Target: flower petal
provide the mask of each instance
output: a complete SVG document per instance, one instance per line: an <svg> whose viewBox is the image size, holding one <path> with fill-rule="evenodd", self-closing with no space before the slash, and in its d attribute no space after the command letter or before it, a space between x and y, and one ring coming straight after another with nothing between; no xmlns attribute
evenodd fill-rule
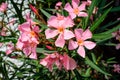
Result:
<svg viewBox="0 0 120 80"><path fill-rule="evenodd" d="M55 42L55 44L58 48L59 47L63 48L65 44L64 35L62 34L60 34Z"/></svg>
<svg viewBox="0 0 120 80"><path fill-rule="evenodd" d="M45 32L46 38L47 39L55 37L57 34L58 36L58 31L56 30L52 30L48 28Z"/></svg>
<svg viewBox="0 0 120 80"><path fill-rule="evenodd" d="M84 41L84 46L88 49L93 49L96 45L97 44L91 41Z"/></svg>
<svg viewBox="0 0 120 80"><path fill-rule="evenodd" d="M85 12L81 12L77 15L80 17L87 17L89 15Z"/></svg>
<svg viewBox="0 0 120 80"><path fill-rule="evenodd" d="M58 23L57 18L56 16L51 16L47 22L48 26L48 27L52 27L57 28L58 27Z"/></svg>
<svg viewBox="0 0 120 80"><path fill-rule="evenodd" d="M73 38L74 36L73 32L66 29L64 31L64 39L67 40Z"/></svg>
<svg viewBox="0 0 120 80"><path fill-rule="evenodd" d="M76 39L78 40L82 38L82 36L83 30L81 29L75 29L74 33L75 32Z"/></svg>
<svg viewBox="0 0 120 80"><path fill-rule="evenodd" d="M72 12L69 13L69 14L72 19L76 18L76 14L75 14Z"/></svg>
<svg viewBox="0 0 120 80"><path fill-rule="evenodd" d="M72 0L72 4L73 8L78 8L78 6L80 2L79 0Z"/></svg>
<svg viewBox="0 0 120 80"><path fill-rule="evenodd" d="M64 54L63 57L63 66L64 66L66 70L74 70L76 67L77 66L75 60L71 58L66 54Z"/></svg>
<svg viewBox="0 0 120 80"><path fill-rule="evenodd" d="M77 42L76 42L72 40L70 40L68 45L68 49L71 50L76 49L78 46Z"/></svg>
<svg viewBox="0 0 120 80"><path fill-rule="evenodd" d="M28 22L26 22L24 23L20 25L19 24L18 30L22 31L23 32L27 32L31 31L30 26L32 25Z"/></svg>
<svg viewBox="0 0 120 80"><path fill-rule="evenodd" d="M78 51L77 49L78 54L84 58L85 58L85 51L83 46L79 46Z"/></svg>
<svg viewBox="0 0 120 80"><path fill-rule="evenodd" d="M66 11L70 12L74 11L73 10L70 4L68 3L67 2L64 8Z"/></svg>
<svg viewBox="0 0 120 80"><path fill-rule="evenodd" d="M85 9L86 3L83 3L78 7L80 11L86 10Z"/></svg>
<svg viewBox="0 0 120 80"><path fill-rule="evenodd" d="M82 39L84 40L92 38L92 34L90 30L88 29L87 29L83 32L82 37L83 35Z"/></svg>

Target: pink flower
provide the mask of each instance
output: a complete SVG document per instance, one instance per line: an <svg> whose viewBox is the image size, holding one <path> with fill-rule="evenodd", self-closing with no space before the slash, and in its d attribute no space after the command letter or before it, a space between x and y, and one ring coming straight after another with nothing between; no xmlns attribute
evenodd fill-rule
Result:
<svg viewBox="0 0 120 80"><path fill-rule="evenodd" d="M53 69L53 64L55 64L60 70L62 67L62 55L59 54L55 52L56 53L51 54L47 54L47 57L46 57L40 61L40 65L41 63L42 65L47 67L49 70L50 71L54 70Z"/></svg>
<svg viewBox="0 0 120 80"><path fill-rule="evenodd" d="M120 40L120 29L117 31L112 33L113 37L116 37L116 40Z"/></svg>
<svg viewBox="0 0 120 80"><path fill-rule="evenodd" d="M14 49L14 44L11 42L10 41L7 45L6 55L7 54L8 55L13 52L15 48Z"/></svg>
<svg viewBox="0 0 120 80"><path fill-rule="evenodd" d="M71 3L67 3L64 8L65 10L69 12L69 14L73 20L75 18L77 17L75 16L84 17L88 16L86 12L84 12L85 10L86 3L83 3L79 6L80 1L78 0L72 0L72 8L70 4Z"/></svg>
<svg viewBox="0 0 120 80"><path fill-rule="evenodd" d="M3 2L0 6L0 10L1 12L5 12L8 6L8 4Z"/></svg>
<svg viewBox="0 0 120 80"><path fill-rule="evenodd" d="M55 8L57 11L62 4L62 2L57 2L55 6Z"/></svg>
<svg viewBox="0 0 120 80"><path fill-rule="evenodd" d="M70 58L67 54L64 54L63 56L59 54L56 52L52 54L47 54L47 57L46 57L40 61L40 64L47 67L49 70L50 71L54 70L53 69L53 64L54 64L59 68L57 69L61 70L62 66L67 70L72 70L76 68L76 61L75 63L74 59Z"/></svg>
<svg viewBox="0 0 120 80"><path fill-rule="evenodd" d="M65 44L65 40L68 40L74 37L74 36L73 32L65 28L73 27L74 24L71 18L69 17L65 17L58 14L56 18L56 16L51 16L49 20L48 21L48 26L49 28L45 31L46 39L52 38L58 35L59 33L59 35L56 41L55 40L55 44L58 48L59 47L63 48Z"/></svg>
<svg viewBox="0 0 120 80"><path fill-rule="evenodd" d="M84 31L82 30L84 29L75 29L75 33L76 41L70 40L69 43L68 47L70 51L71 50L76 49L78 47L77 53L84 58L85 58L85 52L84 45L87 49L91 49L90 50L94 48L96 45L96 43L89 41L85 41L88 39L92 38L92 34L90 30L88 29Z"/></svg>
<svg viewBox="0 0 120 80"><path fill-rule="evenodd" d="M116 45L116 48L117 50L120 49L120 43Z"/></svg>
<svg viewBox="0 0 120 80"><path fill-rule="evenodd" d="M4 27L3 27L0 33L0 36L6 36L7 34L6 35L7 29Z"/></svg>
<svg viewBox="0 0 120 80"><path fill-rule="evenodd" d="M2 47L3 43L0 42L0 47Z"/></svg>
<svg viewBox="0 0 120 80"><path fill-rule="evenodd" d="M113 71L119 73L120 73L120 65L119 64L115 64L113 65L114 69Z"/></svg>
<svg viewBox="0 0 120 80"><path fill-rule="evenodd" d="M38 26L32 26L30 22L26 22L22 24L18 27L18 30L20 30L20 34L21 33L19 38L17 44L16 44L18 49L23 50L23 52L26 54L24 55L31 57L29 58L37 59L36 49L37 45L38 43L39 45L39 40L38 42L39 39L38 34L40 31Z"/></svg>

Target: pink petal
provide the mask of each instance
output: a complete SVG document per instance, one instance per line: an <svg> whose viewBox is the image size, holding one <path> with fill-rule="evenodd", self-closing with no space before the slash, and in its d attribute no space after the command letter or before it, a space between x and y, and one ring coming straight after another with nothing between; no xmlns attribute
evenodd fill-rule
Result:
<svg viewBox="0 0 120 80"><path fill-rule="evenodd" d="M37 59L37 55L35 51L33 54L32 52L29 56L29 58L36 59Z"/></svg>
<svg viewBox="0 0 120 80"><path fill-rule="evenodd" d="M21 42L19 38L18 41L16 44L17 48L21 50L22 50L22 49L24 45L25 44Z"/></svg>
<svg viewBox="0 0 120 80"><path fill-rule="evenodd" d="M74 11L73 10L70 4L68 3L67 3L64 8L66 11L70 12Z"/></svg>
<svg viewBox="0 0 120 80"><path fill-rule="evenodd" d="M88 49L93 49L96 45L96 43L89 41L84 41L84 46Z"/></svg>
<svg viewBox="0 0 120 80"><path fill-rule="evenodd" d="M58 27L58 23L57 18L56 16L51 16L49 20L47 22L48 26L51 27L57 28Z"/></svg>
<svg viewBox="0 0 120 80"><path fill-rule="evenodd" d="M71 58L66 54L64 54L63 63L64 61L63 66L64 66L66 70L74 70L76 67L77 66L75 60Z"/></svg>
<svg viewBox="0 0 120 80"><path fill-rule="evenodd" d="M33 29L33 31L38 33L42 31L41 30L40 31L38 26L35 26Z"/></svg>
<svg viewBox="0 0 120 80"><path fill-rule="evenodd" d="M76 39L78 40L82 38L83 29L75 29L74 33L75 32Z"/></svg>
<svg viewBox="0 0 120 80"><path fill-rule="evenodd" d="M85 10L86 4L87 3L83 3L78 7L80 11L81 11Z"/></svg>
<svg viewBox="0 0 120 80"><path fill-rule="evenodd" d="M69 14L72 19L76 18L76 14L75 14L72 12L69 13Z"/></svg>
<svg viewBox="0 0 120 80"><path fill-rule="evenodd" d="M31 31L30 26L31 26L29 22L26 22L22 24L18 27L19 30L23 32L27 32Z"/></svg>
<svg viewBox="0 0 120 80"><path fill-rule="evenodd" d="M48 28L45 32L46 38L47 39L52 38L58 35L58 31L57 30L53 30Z"/></svg>
<svg viewBox="0 0 120 80"><path fill-rule="evenodd" d="M92 38L92 34L90 30L88 29L87 29L83 32L82 37L83 35L82 39L84 40Z"/></svg>
<svg viewBox="0 0 120 80"><path fill-rule="evenodd" d="M47 62L45 59L42 59L40 62L41 65L46 66L47 66L48 63Z"/></svg>
<svg viewBox="0 0 120 80"><path fill-rule="evenodd" d="M26 33L22 33L21 36L21 41L24 41L22 42L27 41L30 39L28 35Z"/></svg>
<svg viewBox="0 0 120 80"><path fill-rule="evenodd" d="M77 49L78 54L84 58L85 58L85 51L83 46L79 46L78 51Z"/></svg>
<svg viewBox="0 0 120 80"><path fill-rule="evenodd" d="M13 51L11 49L7 49L6 51L6 55L8 55Z"/></svg>
<svg viewBox="0 0 120 80"><path fill-rule="evenodd" d="M65 28L72 27L74 26L74 22L69 15L68 17L66 17L63 24L65 27Z"/></svg>
<svg viewBox="0 0 120 80"><path fill-rule="evenodd" d="M32 47L31 51L32 49L30 56L29 54L29 58L36 59L37 59L36 47L37 45L36 44Z"/></svg>
<svg viewBox="0 0 120 80"><path fill-rule="evenodd" d="M0 43L0 47L2 47L3 43Z"/></svg>
<svg viewBox="0 0 120 80"><path fill-rule="evenodd" d="M76 42L72 40L70 40L68 45L68 49L71 50L76 49L78 46L77 42Z"/></svg>
<svg viewBox="0 0 120 80"><path fill-rule="evenodd" d="M78 8L78 6L80 2L79 0L72 0L72 4L73 8Z"/></svg>
<svg viewBox="0 0 120 80"><path fill-rule="evenodd" d="M67 40L73 38L74 36L73 32L66 29L64 31L64 39Z"/></svg>
<svg viewBox="0 0 120 80"><path fill-rule="evenodd" d="M116 45L116 49L119 50L120 48L120 43Z"/></svg>
<svg viewBox="0 0 120 80"><path fill-rule="evenodd" d="M64 35L62 34L60 34L55 42L55 44L58 48L59 47L63 48L65 44Z"/></svg>
<svg viewBox="0 0 120 80"><path fill-rule="evenodd" d="M85 12L81 12L77 15L80 17L87 17L89 15Z"/></svg>

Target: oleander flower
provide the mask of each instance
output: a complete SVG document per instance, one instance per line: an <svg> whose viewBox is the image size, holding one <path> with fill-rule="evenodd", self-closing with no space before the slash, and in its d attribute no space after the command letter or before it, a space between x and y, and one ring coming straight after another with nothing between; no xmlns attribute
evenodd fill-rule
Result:
<svg viewBox="0 0 120 80"><path fill-rule="evenodd" d="M1 12L5 12L7 10L8 4L3 2L0 6L0 10Z"/></svg>
<svg viewBox="0 0 120 80"><path fill-rule="evenodd" d="M68 14L70 15L72 19L76 18L76 16L83 17L85 17L89 15L85 12L83 11L85 11L86 3L84 3L80 4L80 7L79 5L80 1L81 0L72 0L72 5L71 7L70 3L66 3L65 7L63 8L70 13Z"/></svg>
<svg viewBox="0 0 120 80"><path fill-rule="evenodd" d="M112 33L113 37L115 37L117 38L115 39L120 41L120 29L117 31Z"/></svg>
<svg viewBox="0 0 120 80"><path fill-rule="evenodd" d="M55 44L58 48L59 47L63 48L65 44L65 40L68 40L74 37L74 36L73 32L65 28L73 27L74 24L71 18L69 17L65 17L58 14L57 16L51 16L49 20L48 21L48 27L50 28L46 29L45 33L46 37L46 39L49 39L54 37L58 35L58 37L56 41L55 40Z"/></svg>
<svg viewBox="0 0 120 80"><path fill-rule="evenodd" d="M6 54L9 55L11 53L15 50L14 45L12 42L10 42L6 45L7 47Z"/></svg>
<svg viewBox="0 0 120 80"><path fill-rule="evenodd" d="M115 64L113 65L114 69L113 71L119 73L120 73L120 65L119 64Z"/></svg>
<svg viewBox="0 0 120 80"><path fill-rule="evenodd" d="M37 59L36 48L38 43L39 45L39 40L38 42L39 39L38 34L40 31L38 26L33 26L32 27L31 22L26 22L22 24L18 27L18 30L20 30L20 36L18 40L17 44L16 44L18 49L23 50L23 52L26 54L24 55L31 57L29 58Z"/></svg>
<svg viewBox="0 0 120 80"><path fill-rule="evenodd" d="M77 48L78 47L77 53L84 58L85 58L85 51L84 46L88 49L90 50L93 49L96 45L97 44L91 41L85 41L88 39L92 38L92 34L90 30L88 29L84 31L82 30L84 29L75 29L75 33L76 41L70 40L69 43L68 48L69 50L73 50Z"/></svg>
<svg viewBox="0 0 120 80"><path fill-rule="evenodd" d="M116 46L116 49L119 50L120 48L120 44L119 42Z"/></svg>
<svg viewBox="0 0 120 80"><path fill-rule="evenodd" d="M67 54L61 55L58 53L56 52L52 54L47 54L47 56L43 59L40 60L40 64L47 67L49 70L50 71L54 70L53 69L53 65L55 64L60 71L63 66L66 70L72 70L76 68L76 61L75 63L74 59L70 58Z"/></svg>

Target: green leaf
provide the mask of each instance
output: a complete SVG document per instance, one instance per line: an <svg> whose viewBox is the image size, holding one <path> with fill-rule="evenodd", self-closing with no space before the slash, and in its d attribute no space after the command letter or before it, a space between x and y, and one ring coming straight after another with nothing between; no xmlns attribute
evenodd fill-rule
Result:
<svg viewBox="0 0 120 80"><path fill-rule="evenodd" d="M98 1L96 0L92 0L92 4L90 6L88 10L88 16L85 21L85 26L83 26L83 30L84 29L87 27L89 19L91 16L95 6Z"/></svg>
<svg viewBox="0 0 120 80"><path fill-rule="evenodd" d="M81 76L77 70L75 68L74 72L77 79L77 80L81 80Z"/></svg>
<svg viewBox="0 0 120 80"><path fill-rule="evenodd" d="M104 20L111 9L110 7L108 10L104 12L104 14L97 19L90 28L91 31L94 31L103 21Z"/></svg>
<svg viewBox="0 0 120 80"><path fill-rule="evenodd" d="M95 64L96 62L97 61L95 56L94 53L91 53L92 59Z"/></svg>
<svg viewBox="0 0 120 80"><path fill-rule="evenodd" d="M120 11L120 6L112 8L110 12L115 12Z"/></svg>
<svg viewBox="0 0 120 80"><path fill-rule="evenodd" d="M36 52L41 53L52 53L57 51L50 51L46 50L43 48L38 48L37 47Z"/></svg>
<svg viewBox="0 0 120 80"><path fill-rule="evenodd" d="M110 28L109 30L98 34L94 34L93 37L94 40L98 42L96 43L99 43L112 38L113 36L112 37L112 32L117 31L119 28L120 30L120 25L119 25L115 27L114 26L111 30Z"/></svg>
<svg viewBox="0 0 120 80"><path fill-rule="evenodd" d="M91 68L88 68L86 71L86 73L81 75L81 76L86 77L90 77L90 74Z"/></svg>
<svg viewBox="0 0 120 80"><path fill-rule="evenodd" d="M43 14L48 18L50 18L51 14L50 14L44 10L42 9L40 9Z"/></svg>
<svg viewBox="0 0 120 80"><path fill-rule="evenodd" d="M86 64L87 64L93 68L94 69L98 71L99 72L100 72L105 75L111 76L112 75L104 71L99 67L95 64L87 57L85 59Z"/></svg>

